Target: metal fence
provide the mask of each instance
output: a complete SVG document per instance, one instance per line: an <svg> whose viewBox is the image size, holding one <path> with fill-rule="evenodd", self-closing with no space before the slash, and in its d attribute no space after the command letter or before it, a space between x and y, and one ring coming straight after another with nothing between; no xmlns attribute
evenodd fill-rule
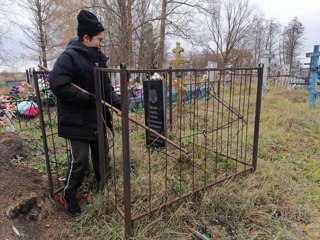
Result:
<svg viewBox="0 0 320 240"><path fill-rule="evenodd" d="M121 118L112 112L114 131L105 132L105 120L107 112L104 104L97 105L100 149L104 149L108 141L109 151L100 151L100 163L109 156L112 160L112 174L104 187L106 196L125 221L125 232L129 237L132 232L132 223L154 212L233 177L256 169L257 159L262 78L262 68L208 69L191 69L175 70L171 69L153 70L128 70L123 66L120 70L114 70L98 68L95 73L95 81L97 102L103 101L108 94L105 90L105 83L104 74L110 74L112 79L119 77L121 86L122 112ZM106 176L105 169L102 164L102 176ZM139 89L139 94L133 94Z"/></svg>
<svg viewBox="0 0 320 240"><path fill-rule="evenodd" d="M283 87L291 89L289 88L294 88L298 86L301 86L306 85L306 78L302 77L298 77L293 75L268 75L268 85L275 87Z"/></svg>
<svg viewBox="0 0 320 240"><path fill-rule="evenodd" d="M255 170L257 166L257 159L262 81L262 68L194 69L128 70L124 66L120 69L110 69L96 68L95 73L95 83L96 89L101 175L102 179L101 186L106 197L125 222L125 231L127 236L131 235L134 222L172 204L238 175ZM57 116L55 106L48 106L48 98L46 94L41 94L38 84L39 75L46 74L41 71L33 71L33 79L40 111L36 122L41 128L43 146L47 169L49 187L51 196L55 196L62 188L69 152L66 141L57 136ZM108 99L105 74L109 74L110 78L120 92L122 102L121 117L110 110L113 124L113 131L107 130L106 123L108 112L104 100ZM104 162L107 157L111 159L112 172L108 179Z"/></svg>

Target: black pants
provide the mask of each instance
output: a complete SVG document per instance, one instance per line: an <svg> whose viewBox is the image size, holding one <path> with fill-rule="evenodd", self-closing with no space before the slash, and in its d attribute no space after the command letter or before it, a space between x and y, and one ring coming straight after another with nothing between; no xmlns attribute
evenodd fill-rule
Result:
<svg viewBox="0 0 320 240"><path fill-rule="evenodd" d="M70 198L76 197L77 188L78 189L82 183L85 176L89 169L89 146L90 148L91 156L92 160L93 168L97 182L100 182L100 176L99 153L99 146L97 140L91 141L81 140L69 139L70 147L70 157L68 166L68 170L65 181L64 196ZM109 166L110 162L108 157L106 158L106 171L111 171ZM108 152L105 153L108 156ZM108 150L108 147L105 148Z"/></svg>

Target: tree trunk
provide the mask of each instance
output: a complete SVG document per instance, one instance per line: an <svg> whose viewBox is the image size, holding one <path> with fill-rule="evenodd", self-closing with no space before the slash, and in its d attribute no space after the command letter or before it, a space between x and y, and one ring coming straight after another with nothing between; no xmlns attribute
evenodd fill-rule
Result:
<svg viewBox="0 0 320 240"><path fill-rule="evenodd" d="M165 37L166 16L167 6L167 0L162 0L162 4L161 19L160 26L159 47L159 51L157 67L159 68L163 68L164 56Z"/></svg>
<svg viewBox="0 0 320 240"><path fill-rule="evenodd" d="M120 11L120 17L121 21L120 28L120 43L119 41L120 47L120 63L125 64L127 63L126 59L128 46L127 30L127 26L128 20L127 22L126 4L126 0L118 0L119 7Z"/></svg>
<svg viewBox="0 0 320 240"><path fill-rule="evenodd" d="M133 50L132 43L133 45L132 34L132 6L133 0L128 0L127 5L127 41L127 64L131 65L132 67L133 63Z"/></svg>
<svg viewBox="0 0 320 240"><path fill-rule="evenodd" d="M43 28L43 21L41 13L42 13L41 4L38 0L37 2L37 6L38 24L40 41L40 45L41 53L40 53L43 66L47 67L47 62L46 45L46 39Z"/></svg>

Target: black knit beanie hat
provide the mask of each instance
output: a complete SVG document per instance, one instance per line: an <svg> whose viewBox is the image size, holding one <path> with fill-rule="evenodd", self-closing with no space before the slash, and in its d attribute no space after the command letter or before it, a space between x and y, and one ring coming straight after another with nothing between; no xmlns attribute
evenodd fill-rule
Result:
<svg viewBox="0 0 320 240"><path fill-rule="evenodd" d="M104 31L104 28L101 23L94 14L86 10L81 10L77 16L78 24L77 32L78 36L82 36L86 34L90 34Z"/></svg>

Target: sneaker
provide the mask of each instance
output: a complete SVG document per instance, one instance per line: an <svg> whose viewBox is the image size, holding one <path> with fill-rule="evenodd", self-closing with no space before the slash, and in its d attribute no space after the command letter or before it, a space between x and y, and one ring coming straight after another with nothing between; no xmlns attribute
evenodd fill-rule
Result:
<svg viewBox="0 0 320 240"><path fill-rule="evenodd" d="M67 198L63 196L60 196L59 201L61 205L63 205L67 214L73 217L78 216L81 214L81 209L78 203L76 198Z"/></svg>

